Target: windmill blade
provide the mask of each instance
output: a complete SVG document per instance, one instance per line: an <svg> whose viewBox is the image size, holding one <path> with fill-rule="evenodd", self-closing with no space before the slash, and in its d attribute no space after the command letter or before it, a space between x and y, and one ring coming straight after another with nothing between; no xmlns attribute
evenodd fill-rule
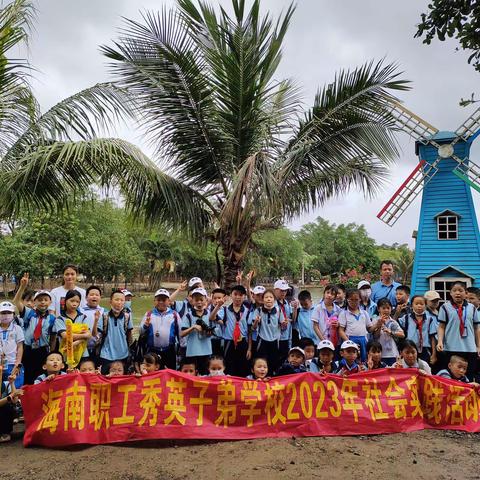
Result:
<svg viewBox="0 0 480 480"><path fill-rule="evenodd" d="M467 141L472 135L474 135L480 131L480 107L475 110L459 128L455 131L456 137L452 144L454 144L461 140Z"/></svg>
<svg viewBox="0 0 480 480"><path fill-rule="evenodd" d="M397 102L391 101L392 109L390 113L395 119L397 127L410 135L413 139L425 144L431 143L438 147L437 143L431 140L431 137L436 134L439 130L434 127L424 120Z"/></svg>
<svg viewBox="0 0 480 480"><path fill-rule="evenodd" d="M471 161L466 157L462 160L454 154L452 158L458 162L457 167L453 171L454 174L476 190L480 192L480 166L475 163Z"/></svg>
<svg viewBox="0 0 480 480"><path fill-rule="evenodd" d="M428 164L425 160L421 160L419 163L378 214L377 217L389 226L393 226L400 217L416 198L422 190L424 186L438 171L437 164L442 159L438 158L434 163Z"/></svg>

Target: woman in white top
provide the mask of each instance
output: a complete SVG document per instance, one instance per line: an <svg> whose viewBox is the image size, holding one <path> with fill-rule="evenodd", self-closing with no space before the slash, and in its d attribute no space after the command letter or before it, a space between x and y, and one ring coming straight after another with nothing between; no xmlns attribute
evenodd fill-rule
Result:
<svg viewBox="0 0 480 480"><path fill-rule="evenodd" d="M86 291L82 288L76 286L76 282L78 273L78 267L72 264L66 264L63 269L63 285L55 288L51 290L52 303L49 308L50 311L54 313L56 317L64 314L65 300L66 293L70 290L77 290L81 295L80 309L86 306Z"/></svg>

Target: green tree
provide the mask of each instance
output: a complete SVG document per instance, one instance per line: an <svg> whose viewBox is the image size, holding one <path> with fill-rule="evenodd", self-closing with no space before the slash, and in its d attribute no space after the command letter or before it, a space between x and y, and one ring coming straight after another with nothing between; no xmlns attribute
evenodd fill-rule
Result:
<svg viewBox="0 0 480 480"><path fill-rule="evenodd" d="M364 226L353 223L337 225L331 224L326 220L320 217L314 222L304 225L297 235L303 244L305 252L309 255L309 267L318 271L322 275L331 275L343 273L351 269L367 272L374 271L378 268L378 259L374 240L369 237Z"/></svg>
<svg viewBox="0 0 480 480"><path fill-rule="evenodd" d="M473 65L476 70L480 72L480 3L476 0L432 0L428 5L428 13L422 13L421 17L422 21L418 26L415 37L424 38L422 42L428 45L436 38L441 41L445 41L446 38L454 38L459 41L462 49L472 51L468 59L468 63Z"/></svg>
<svg viewBox="0 0 480 480"><path fill-rule="evenodd" d="M18 204L41 205L70 201L73 192L99 180L104 184L114 178L125 196L127 208L162 226L163 230L175 229L189 234L198 241L213 240L221 250L225 285L233 285L238 270L242 268L254 234L281 224L355 187L368 194L374 193L385 176L387 163L398 154L392 134L393 120L389 114L394 91L407 89L407 82L400 79L395 66L372 62L351 71L340 71L332 82L319 90L310 109L302 110L298 88L293 80L276 80L277 69L281 59L282 47L294 10L292 5L278 21L260 13L260 0L253 0L248 11L245 0L231 0L233 14L228 14L223 3L217 11L204 1L177 0L177 8L144 15L142 23L127 19L121 36L113 45L101 48L110 61L116 87L131 94L145 135L161 158L163 170L153 169L148 161L123 161L120 155L90 153L92 158L72 162L62 160L63 144L56 149L48 146L50 155L36 153L12 164L10 179L15 187L7 203L12 209ZM117 104L111 107L121 115Z"/></svg>

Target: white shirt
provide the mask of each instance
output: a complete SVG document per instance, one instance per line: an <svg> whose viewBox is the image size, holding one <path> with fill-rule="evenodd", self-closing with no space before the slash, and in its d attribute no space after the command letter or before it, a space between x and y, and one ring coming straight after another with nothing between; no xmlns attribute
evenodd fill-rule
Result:
<svg viewBox="0 0 480 480"><path fill-rule="evenodd" d="M55 315L57 317L61 315L61 306L64 306L65 298L67 291L63 285L51 290L52 302L49 308ZM81 298L80 307L81 309L86 306L86 290L77 286L73 289L76 290L81 294Z"/></svg>
<svg viewBox="0 0 480 480"><path fill-rule="evenodd" d="M8 364L15 364L16 360L17 350L19 343L24 342L24 338L23 329L19 326L12 322L7 329L0 328L0 356L5 355L7 365Z"/></svg>

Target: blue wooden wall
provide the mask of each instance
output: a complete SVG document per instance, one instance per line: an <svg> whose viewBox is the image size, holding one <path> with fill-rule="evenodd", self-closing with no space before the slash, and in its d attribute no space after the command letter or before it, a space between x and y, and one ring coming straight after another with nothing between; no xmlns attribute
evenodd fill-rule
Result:
<svg viewBox="0 0 480 480"><path fill-rule="evenodd" d="M464 272L474 278L473 285L480 286L480 238L476 216L472 199L471 187L451 172L458 164L452 159L442 159L438 166L439 170L435 176L425 185L423 192L412 279L412 293L421 294L430 289L429 282L429 276L449 266ZM445 210L452 210L461 216L458 223L458 240L438 240L437 223L435 216ZM418 143L417 147L419 158L424 160L431 164L436 160L438 155L435 147ZM469 154L470 142L458 142L455 146L455 154L462 159ZM456 135L440 131L435 137L439 143L450 143ZM450 270L444 276L456 276Z"/></svg>

